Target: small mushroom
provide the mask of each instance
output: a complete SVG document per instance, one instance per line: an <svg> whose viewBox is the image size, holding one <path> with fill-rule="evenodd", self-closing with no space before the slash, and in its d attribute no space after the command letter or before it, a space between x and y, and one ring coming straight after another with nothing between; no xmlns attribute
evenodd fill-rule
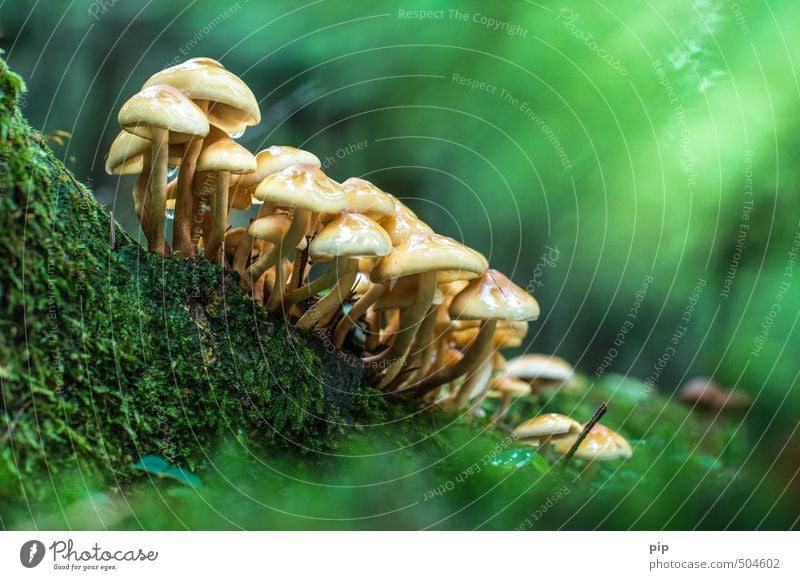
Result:
<svg viewBox="0 0 800 580"><path fill-rule="evenodd" d="M315 165L293 165L279 172L268 175L256 188L255 195L258 199L278 206L295 208L291 226L284 238L269 251L261 255L246 272L244 283L248 284L289 255L307 234L310 227L310 217L313 212L338 213L347 209L344 193L340 185L329 178ZM268 310L275 311L282 304L283 284L276 286L267 304Z"/></svg>
<svg viewBox="0 0 800 580"><path fill-rule="evenodd" d="M213 126L204 142L203 147L197 160L196 169L198 173L213 173L215 177L214 195L212 205L213 222L211 236L205 247L206 258L222 265L223 257L220 249L228 223L228 198L231 174L245 174L254 172L256 168L256 161L253 155L223 132Z"/></svg>
<svg viewBox="0 0 800 580"><path fill-rule="evenodd" d="M489 393L486 397L493 398L501 398L500 403L494 415L494 421L500 420L506 413L510 407L513 399L520 398L530 395L531 389L529 384L510 375L502 373L491 380Z"/></svg>
<svg viewBox="0 0 800 580"><path fill-rule="evenodd" d="M378 261L371 273L371 279L374 283L385 284L406 276L415 276L417 285L417 299L412 306L401 311L401 326L400 333L392 344L380 357L387 365L375 382L379 388L384 388L392 382L403 367L417 330L432 304L439 276L479 276L486 271L485 258L476 252L450 238L431 233L427 234L412 234L402 243L394 248L392 253Z"/></svg>
<svg viewBox="0 0 800 580"><path fill-rule="evenodd" d="M508 361L506 369L507 373L518 378L529 382L534 394L538 393L543 389L548 387L559 386L573 379L574 375L574 369L568 362L561 358L553 355L533 354L526 354Z"/></svg>
<svg viewBox="0 0 800 580"><path fill-rule="evenodd" d="M598 423L591 430L578 447L574 455L576 458L586 460L589 464L586 470L587 474L591 476L596 472L599 462L630 458L633 452L629 443L623 436L609 428ZM561 439L553 443L553 448L555 452L562 455L567 454L577 439L577 435Z"/></svg>
<svg viewBox="0 0 800 580"><path fill-rule="evenodd" d="M163 229L166 200L167 173L170 142L183 143L199 137L204 137L209 131L209 125L203 112L181 92L170 86L157 84L145 88L127 101L120 110L118 117L121 126L127 131L151 141L151 168L150 185L143 209L143 214L147 216L143 221L146 226L145 234L147 238L149 250L162 255L166 251Z"/></svg>
<svg viewBox="0 0 800 580"><path fill-rule="evenodd" d="M450 318L457 320L481 320L481 326L461 364L446 371L440 371L429 376L414 387L422 393L451 381L461 375L467 375L478 369L481 365L490 364L494 344L494 336L498 326L498 321L524 321L537 319L540 312L539 305L533 297L497 270L488 270L484 275L473 280L454 298L449 310ZM469 399L467 390L463 384L455 408L463 408Z"/></svg>
<svg viewBox="0 0 800 580"><path fill-rule="evenodd" d="M512 434L513 438L517 439L521 442L536 445L540 454L544 455L550 442L556 443L565 442L572 443L582 430L581 424L567 416L555 413L547 413L532 418L522 423L515 428Z"/></svg>
<svg viewBox="0 0 800 580"><path fill-rule="evenodd" d="M375 222L357 213L342 213L322 229L309 244L309 255L316 259L322 258L334 260L333 270L337 272L337 279L330 292L303 315L297 323L297 327L308 329L325 319L326 315L342 305L353 287L358 273L359 258L374 258L386 256L392 249L391 241L387 233Z"/></svg>

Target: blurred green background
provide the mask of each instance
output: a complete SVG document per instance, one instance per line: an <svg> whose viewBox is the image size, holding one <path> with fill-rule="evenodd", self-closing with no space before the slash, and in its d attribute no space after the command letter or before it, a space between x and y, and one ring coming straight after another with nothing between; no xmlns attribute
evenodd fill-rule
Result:
<svg viewBox="0 0 800 580"><path fill-rule="evenodd" d="M420 1L120 2L109 0L58 2L10 0L0 4L0 43L10 66L29 83L23 111L41 132L68 131L73 136L53 149L132 233L138 231L129 193L133 180L108 177L103 170L103 155L118 130L116 111L154 71L194 56L211 56L242 77L261 100L263 120L239 140L253 151L271 144L290 144L314 151L332 177L363 176L405 200L437 231L464 241L537 296L544 314L531 328L527 350L560 354L593 380L612 372L649 381L667 398L688 378L703 374L756 399L744 425L753 451L746 457L781 475L779 488L793 489L800 456L797 432L800 293L800 220L798 155L800 151L799 6L795 0L746 1L704 0L653 3Z"/></svg>

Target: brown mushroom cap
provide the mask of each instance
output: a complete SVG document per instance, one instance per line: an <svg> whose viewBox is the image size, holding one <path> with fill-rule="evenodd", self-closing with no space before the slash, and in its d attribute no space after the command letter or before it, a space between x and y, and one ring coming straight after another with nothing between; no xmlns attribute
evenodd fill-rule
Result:
<svg viewBox="0 0 800 580"><path fill-rule="evenodd" d="M574 456L578 458L593 461L612 460L622 458L628 458L632 456L632 448L626 439L613 430L598 423L592 429L577 449ZM554 450L558 453L563 454L567 453L578 436L560 440L554 444Z"/></svg>
<svg viewBox="0 0 800 580"><path fill-rule="evenodd" d="M392 248L391 241L387 233L375 222L359 214L344 212L327 225L314 237L309 246L309 255L315 258L324 257L348 257L352 258L365 257L378 257L385 256L391 252Z"/></svg>
<svg viewBox="0 0 800 580"><path fill-rule="evenodd" d="M169 85L156 84L143 89L123 104L119 112L118 119L123 129L145 139L152 140L152 127L170 131L170 143L179 143L207 135L209 131L209 124L201 109L181 92Z"/></svg>
<svg viewBox="0 0 800 580"><path fill-rule="evenodd" d="M511 375L524 380L566 381L572 378L574 374L574 369L568 362L557 356L537 354L528 354L513 359L507 362L506 372Z"/></svg>
<svg viewBox="0 0 800 580"><path fill-rule="evenodd" d="M315 212L337 213L348 210L346 199L342 187L326 175L317 167L313 165L293 165L279 172L267 176L256 188L255 197L262 201L267 201L279 206L290 207L300 207Z"/></svg>
<svg viewBox="0 0 800 580"><path fill-rule="evenodd" d="M466 246L450 238L433 233L428 234L413 234L393 249L392 253L378 261L371 273L371 281L378 283L383 283L406 276L428 272L456 271L471 276L478 276L485 271L486 265L478 254Z"/></svg>
<svg viewBox="0 0 800 580"><path fill-rule="evenodd" d="M537 319L540 313L539 305L533 297L497 270L489 269L482 276L473 280L458 294L454 298L450 306L449 312L451 319L486 320L500 320L523 321Z"/></svg>
<svg viewBox="0 0 800 580"><path fill-rule="evenodd" d="M555 413L549 413L536 416L518 425L513 432L512 436L519 439L539 439L547 437L558 438L570 437L572 440L579 435L582 429L580 423L567 416Z"/></svg>
<svg viewBox="0 0 800 580"><path fill-rule="evenodd" d="M723 392L717 383L708 378L702 377L697 377L684 384L680 391L679 397L682 403L689 406L710 409L716 409Z"/></svg>
<svg viewBox="0 0 800 580"><path fill-rule="evenodd" d="M143 90L156 85L169 85L184 93L191 99L209 101L207 114L208 120L228 133L233 134L241 133L246 127L260 122L261 116L256 98L246 84L215 61L211 64L208 59L194 59L165 69L155 74L144 84Z"/></svg>

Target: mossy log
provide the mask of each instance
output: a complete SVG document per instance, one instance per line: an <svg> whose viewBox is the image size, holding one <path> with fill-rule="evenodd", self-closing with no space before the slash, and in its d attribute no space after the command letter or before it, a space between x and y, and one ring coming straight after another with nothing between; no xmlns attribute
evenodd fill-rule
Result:
<svg viewBox="0 0 800 580"><path fill-rule="evenodd" d="M144 455L158 455L190 470L202 467L209 447L228 434L248 444L276 440L299 449L318 449L341 426L368 413L356 360L311 334L298 332L272 317L238 290L236 275L199 259L165 258L148 253L118 227L88 189L75 180L21 115L16 103L24 83L0 60L0 383L2 390L0 421L0 489L29 491L27 482L45 473L54 481L62 470L81 467L114 482L126 481L135 473L131 465Z"/></svg>

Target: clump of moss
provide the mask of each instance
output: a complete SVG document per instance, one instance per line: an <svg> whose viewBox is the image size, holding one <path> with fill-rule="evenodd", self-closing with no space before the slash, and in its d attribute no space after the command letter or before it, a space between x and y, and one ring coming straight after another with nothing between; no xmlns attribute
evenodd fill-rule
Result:
<svg viewBox="0 0 800 580"><path fill-rule="evenodd" d="M277 441L296 449L318 449L345 423L371 420L367 415L386 411L360 391L360 369L312 335L296 332L240 294L234 276L204 261L164 258L145 252L115 224L87 189L75 180L28 125L15 104L25 85L0 59L0 263L0 442L0 490L22 490L35 492L32 474L57 473L80 466L87 474L119 482L134 477L133 463L141 456L155 454L193 470L205 463L207 448L228 434L252 444ZM110 246L113 227L115 247Z"/></svg>

